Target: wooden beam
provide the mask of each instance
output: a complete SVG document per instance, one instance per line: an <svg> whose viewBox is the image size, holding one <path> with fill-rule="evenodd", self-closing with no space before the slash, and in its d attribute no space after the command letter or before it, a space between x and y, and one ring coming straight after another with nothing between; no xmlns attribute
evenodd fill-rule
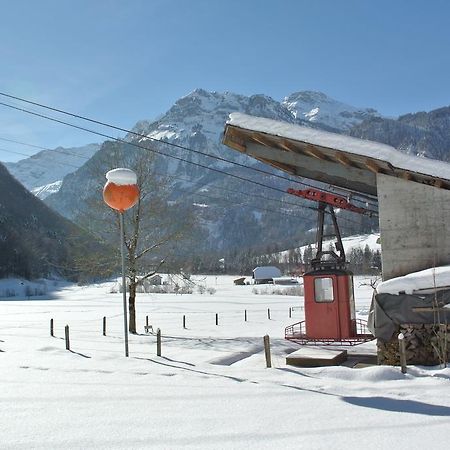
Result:
<svg viewBox="0 0 450 450"><path fill-rule="evenodd" d="M402 178L405 180L409 181L413 181L413 175L412 177L411 173L407 172L403 172L402 174Z"/></svg>
<svg viewBox="0 0 450 450"><path fill-rule="evenodd" d="M243 153L246 153L246 149L245 142L241 137L239 137L232 128L227 128L225 134L223 138L223 144L227 145Z"/></svg>
<svg viewBox="0 0 450 450"><path fill-rule="evenodd" d="M246 153L247 151L247 150L246 146L242 144L237 142L233 139L230 136L226 141L226 143L224 142L226 145L231 147L243 153Z"/></svg>
<svg viewBox="0 0 450 450"><path fill-rule="evenodd" d="M267 138L266 137L259 134L253 133L251 136L252 140L264 146L269 147L276 147L276 145L271 139Z"/></svg>
<svg viewBox="0 0 450 450"><path fill-rule="evenodd" d="M275 164L283 164L291 168L290 173L294 170L296 175L329 183L351 190L372 195L377 195L375 174L365 168L363 169L352 167L347 167L334 161L324 161L316 159L302 153L282 151L274 152L273 149L259 145L250 141L247 145L247 154L255 158L260 160L264 158Z"/></svg>
<svg viewBox="0 0 450 450"><path fill-rule="evenodd" d="M325 155L319 150L310 144L306 144L305 149L304 147L303 152L317 159L322 160L329 160L327 156Z"/></svg>
<svg viewBox="0 0 450 450"><path fill-rule="evenodd" d="M348 157L343 154L336 154L335 159L340 163L348 167L353 167L355 166L354 162L349 159Z"/></svg>
<svg viewBox="0 0 450 450"><path fill-rule="evenodd" d="M444 184L445 183L441 180L439 179L434 181L434 186L438 188L443 188Z"/></svg>
<svg viewBox="0 0 450 450"><path fill-rule="evenodd" d="M381 168L373 161L368 159L364 162L364 164L371 172L376 173L380 173L382 172Z"/></svg>
<svg viewBox="0 0 450 450"><path fill-rule="evenodd" d="M296 170L292 166L278 162L273 161L262 157L258 157L257 159L264 163L268 164L277 169L296 175Z"/></svg>
<svg viewBox="0 0 450 450"><path fill-rule="evenodd" d="M284 140L280 140L278 144L283 150L288 151L296 152L297 150L297 149L294 145L287 141L283 139Z"/></svg>

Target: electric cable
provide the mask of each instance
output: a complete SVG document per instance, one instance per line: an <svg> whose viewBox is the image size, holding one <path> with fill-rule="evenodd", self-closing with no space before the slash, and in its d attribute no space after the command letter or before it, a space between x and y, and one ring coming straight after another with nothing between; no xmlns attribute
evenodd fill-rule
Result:
<svg viewBox="0 0 450 450"><path fill-rule="evenodd" d="M84 116L46 105L2 92L0 92L0 95L12 99L36 106L62 114L66 115L119 131L131 134L142 139L147 139L194 153L198 154L241 167L246 169L253 170L260 173L278 178L305 186L314 188L313 185L297 180L293 180L288 177L274 173L269 172L262 169L243 164L215 155L213 155L178 144L161 140L114 125ZM374 199L359 193L355 193L355 195L359 195L372 200ZM354 198L355 201L366 203L366 201ZM323 191L334 194L336 193L322 189Z"/></svg>
<svg viewBox="0 0 450 450"><path fill-rule="evenodd" d="M67 122L62 120L20 107L1 102L0 105L35 116L58 123L77 129L97 135L118 142L148 151L154 153L174 159L224 175L232 177L239 180L251 183L264 188L273 190L281 193L286 194L285 190L273 186L269 186L254 180L248 179L239 175L229 173L220 169L208 166L181 158L177 156L168 154L156 149L146 147L133 142L128 142L120 138L117 138L107 134ZM304 205L298 205L299 207L312 210L316 210L318 209ZM376 215L376 211L368 210L371 214Z"/></svg>

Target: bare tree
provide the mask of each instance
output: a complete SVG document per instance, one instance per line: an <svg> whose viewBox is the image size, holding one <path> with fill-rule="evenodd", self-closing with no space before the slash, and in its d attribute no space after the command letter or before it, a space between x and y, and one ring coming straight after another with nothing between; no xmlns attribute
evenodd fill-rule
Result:
<svg viewBox="0 0 450 450"><path fill-rule="evenodd" d="M129 331L136 334L136 298L139 285L154 275L181 244L181 238L187 238L187 230L191 229L193 224L193 216L188 208L169 201L171 181L170 177L157 173L157 160L153 153L121 143L106 142L91 167L92 178L99 180L97 189L100 193L105 181L105 174L108 170L119 167L126 167L136 172L141 195L136 205L124 214L124 240L126 248L126 274L129 293ZM79 218L88 229L93 229L104 238L115 243L114 235L119 228L119 215L104 205L99 195L90 199L90 204Z"/></svg>

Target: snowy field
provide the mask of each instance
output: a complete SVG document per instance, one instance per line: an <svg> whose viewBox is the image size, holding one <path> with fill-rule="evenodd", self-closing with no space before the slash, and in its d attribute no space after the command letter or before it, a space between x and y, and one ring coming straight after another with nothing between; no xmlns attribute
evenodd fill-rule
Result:
<svg viewBox="0 0 450 450"><path fill-rule="evenodd" d="M130 358L124 356L121 294L110 294L111 283L83 287L71 285L50 286L44 295L35 297L18 296L0 299L0 359L1 405L0 449L242 449L338 449L445 448L450 434L450 369L411 367L405 376L396 367L370 367L358 369L343 367L302 369L285 366L285 355L299 347L283 339L285 326L303 319L302 298L282 295L254 295L251 286L233 286L231 276L207 277L205 286L217 289L214 295L139 294L137 301L139 335L130 336ZM355 282L358 316L366 319L372 288L359 285L366 280L357 277ZM156 357L156 336L143 333L146 314L152 326L163 330L162 357ZM273 368L266 369L261 339L266 333L271 336ZM65 350L64 327L70 325L71 351ZM360 352L375 352L374 342L350 350ZM102 316L107 316L107 336L102 336ZM55 322L55 338L49 335L50 318ZM182 326L182 315L186 317L186 330ZM215 325L215 313L219 315L219 325ZM288 316L290 307L294 307L292 318ZM243 320L247 309L248 321Z"/></svg>

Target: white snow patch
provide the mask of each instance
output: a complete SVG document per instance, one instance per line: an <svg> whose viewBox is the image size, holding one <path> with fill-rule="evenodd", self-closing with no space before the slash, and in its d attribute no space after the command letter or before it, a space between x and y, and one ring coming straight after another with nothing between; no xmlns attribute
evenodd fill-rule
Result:
<svg viewBox="0 0 450 450"><path fill-rule="evenodd" d="M319 108L314 108L308 112L304 114L305 117L311 121L313 121L315 120L317 115L319 112Z"/></svg>
<svg viewBox="0 0 450 450"><path fill-rule="evenodd" d="M364 250L367 245L373 252L378 250L381 252L380 233L374 233L370 234L355 235L351 236L342 238L342 242L344 249L345 254L347 255L354 249L359 249ZM334 245L336 240L325 240L323 243L323 248L328 249L331 243ZM279 253L281 258L287 258L289 255L289 249ZM309 245L304 245L299 248L303 254L306 249ZM315 248L316 244L312 242L311 247ZM317 230L312 229L308 231L314 232Z"/></svg>
<svg viewBox="0 0 450 450"><path fill-rule="evenodd" d="M382 282L377 287L377 293L387 293L396 295L402 292L407 294L420 293L424 294L433 292L436 288L437 290L446 288L450 290L450 265L426 269Z"/></svg>
<svg viewBox="0 0 450 450"><path fill-rule="evenodd" d="M106 174L106 178L113 183L119 185L132 185L137 183L137 176L135 172L130 169L124 168L118 168L108 171Z"/></svg>
<svg viewBox="0 0 450 450"><path fill-rule="evenodd" d="M46 198L48 196L59 191L61 187L62 183L62 180L59 180L52 183L34 188L31 191L34 195L42 200Z"/></svg>

